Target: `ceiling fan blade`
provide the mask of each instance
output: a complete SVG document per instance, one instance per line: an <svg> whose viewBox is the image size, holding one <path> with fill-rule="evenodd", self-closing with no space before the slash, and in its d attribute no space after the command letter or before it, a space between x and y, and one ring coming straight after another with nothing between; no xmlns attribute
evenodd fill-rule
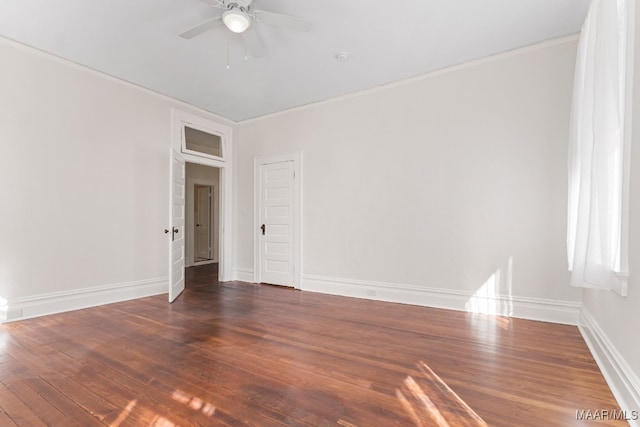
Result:
<svg viewBox="0 0 640 427"><path fill-rule="evenodd" d="M223 24L222 17L216 17L205 22L191 29L180 34L179 36L185 39L191 39L205 32L222 25Z"/></svg>
<svg viewBox="0 0 640 427"><path fill-rule="evenodd" d="M243 32L242 35L243 40L248 51L252 57L257 58L264 57L266 54L264 45L261 39L258 34L255 30L248 30L250 31Z"/></svg>
<svg viewBox="0 0 640 427"><path fill-rule="evenodd" d="M306 19L282 14L260 10L254 12L257 21L270 25L288 28L299 31L310 31L312 22Z"/></svg>

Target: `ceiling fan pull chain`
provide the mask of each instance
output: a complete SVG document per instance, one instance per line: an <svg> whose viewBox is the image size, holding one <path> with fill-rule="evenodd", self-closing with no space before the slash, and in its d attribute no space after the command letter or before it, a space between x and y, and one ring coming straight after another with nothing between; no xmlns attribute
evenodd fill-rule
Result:
<svg viewBox="0 0 640 427"><path fill-rule="evenodd" d="M229 50L229 43L227 43L226 46L226 69L230 69L230 63L229 59L230 55Z"/></svg>

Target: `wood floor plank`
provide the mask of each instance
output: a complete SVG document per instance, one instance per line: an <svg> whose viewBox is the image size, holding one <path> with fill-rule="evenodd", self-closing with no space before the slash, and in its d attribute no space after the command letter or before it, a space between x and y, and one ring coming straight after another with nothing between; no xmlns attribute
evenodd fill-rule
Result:
<svg viewBox="0 0 640 427"><path fill-rule="evenodd" d="M17 426L19 425L10 418L6 412L0 407L0 425L8 427Z"/></svg>
<svg viewBox="0 0 640 427"><path fill-rule="evenodd" d="M36 415L45 425L67 425L71 426L77 424L54 406L49 403L45 398L41 396L33 386L36 380L23 372L8 372L5 368L0 371L0 377L5 387L15 396L22 401L32 414Z"/></svg>
<svg viewBox="0 0 640 427"><path fill-rule="evenodd" d="M9 418L14 424L22 427L27 426L45 426L45 423L10 390L6 386L3 382L0 381L0 408L6 416L5 418Z"/></svg>
<svg viewBox="0 0 640 427"><path fill-rule="evenodd" d="M36 414L48 425L69 425L90 426L103 425L98 419L92 416L62 393L29 369L22 361L11 358L7 357L0 365L0 377L6 386L18 397ZM45 349L41 347L41 354L46 354Z"/></svg>
<svg viewBox="0 0 640 427"><path fill-rule="evenodd" d="M67 357L70 363L82 364L82 369L95 380L105 383L112 383L111 389L119 394L118 390L127 389L128 393L139 394L142 389L144 397L136 400L138 405L145 405L152 408L157 412L171 414L170 418L175 418L181 421L181 425L189 426L198 425L197 418L198 413L191 410L171 397L170 393L159 393L155 387L150 387L153 378L140 375L139 367L134 366L130 367L115 359L105 357L103 353L98 351L90 351L83 343L66 340L61 340L55 345L59 352ZM199 421L205 422L204 413ZM38 331L33 331L34 336ZM196 418L196 420L189 419Z"/></svg>
<svg viewBox="0 0 640 427"><path fill-rule="evenodd" d="M81 427L104 426L98 417L92 415L74 401L51 384L38 378L29 380L29 385L51 405L72 421L66 425L76 425Z"/></svg>
<svg viewBox="0 0 640 427"><path fill-rule="evenodd" d="M209 393L206 389L211 384L205 384L193 394L175 388L176 384L184 384L182 388L188 390L193 386L193 382L185 383L185 379L192 379L189 372L174 369L163 377L163 370L161 366L154 366L157 362L149 356L169 347L170 342L160 349L153 347L151 340L147 340L144 351L135 353L130 352L128 348L117 348L120 346L100 345L105 339L109 341L109 331L118 329L109 323L109 318L99 323L104 330L100 335L99 340L92 335L85 337L83 341L91 347L91 351L81 343L72 344L66 340L60 340L56 346L63 352L83 360L88 364L109 372L107 376L112 380L117 379L133 384L122 376L114 372L114 368L119 369L125 374L138 379L140 389L144 391L145 401L152 395L164 395L164 401L177 402L176 397L172 397L177 392L181 393L181 407L166 408L165 413L172 414L168 417L169 421L185 411L197 421L198 416L205 417L212 407L216 407L215 416L217 424L239 425L244 423L235 417L244 414L251 414L250 419L255 418L256 413L260 414L260 404L252 404L244 408L244 413L238 405L241 400L227 400L221 405L209 405L209 402L204 402L200 405L196 403L202 400L203 393ZM264 426L266 418L262 417L253 421ZM173 386L164 385L158 378L166 378ZM123 365L118 359L133 361L130 366ZM283 418L281 414L272 419L274 425L282 425L275 420ZM202 424L196 425L208 425L210 419L204 419ZM186 407L184 401L186 395L189 401ZM225 414L231 408L234 415ZM149 402L140 402L141 405L149 406ZM176 382L176 374L179 374L180 381ZM116 326L121 328L126 325L120 324ZM194 413L194 404L197 408ZM183 420L189 420L186 416Z"/></svg>
<svg viewBox="0 0 640 427"><path fill-rule="evenodd" d="M217 283L215 265L187 269L187 289L174 304L166 304L166 296L151 297L2 325L0 329L5 344L0 350L0 426L5 419L8 425L77 425L250 426L409 426L413 425L486 426L579 426L587 424L575 418L578 410L619 409L577 327L302 292L283 288L235 282ZM587 425L619 426L627 423L619 420L601 420Z"/></svg>
<svg viewBox="0 0 640 427"><path fill-rule="evenodd" d="M162 344L158 347L154 346L154 342L165 341L163 336L156 339L147 341L146 346L148 351L143 354L132 352L128 349L119 349L117 355L106 348L98 352L93 352L91 357L100 358L106 363L116 366L126 373L129 368L117 362L116 358L122 356L127 359L144 360L145 362L136 367L137 371L133 373L129 372L130 375L142 375L141 379L152 385L167 395L173 395L176 391L194 397L197 401L206 398L212 398L211 406L216 407L216 420L236 425L240 422L253 422L264 425L267 419L276 425L285 425L280 423L284 418L288 418L289 414L284 414L269 410L263 402L257 401L242 405L243 400L240 395L232 396L236 399L225 398L221 400L220 396L210 396L209 389L212 385L210 381L202 381L199 376L199 372L186 365L180 366L173 361L166 361L170 368L165 368L164 364L156 365L157 361L147 358L148 354L156 354L167 347L167 343ZM237 394L238 383L231 378L223 383L215 384L217 390L224 389L232 395ZM189 360L197 365L201 363L197 356L189 356ZM181 382L177 383L175 379L177 374ZM180 388L175 388L176 384L180 385ZM173 387L166 385L173 383ZM254 419L257 414L260 418Z"/></svg>
<svg viewBox="0 0 640 427"><path fill-rule="evenodd" d="M306 379L311 379L322 380L311 370L304 372L296 365L294 371L292 363L282 369L276 364L269 366L265 365L263 359L258 356L259 352L245 352L241 357L234 352L230 352L228 359L223 358L224 354L218 353L214 354L212 360L207 360L203 351L198 351L188 358L200 365L206 365L210 362L219 366L224 365L226 370L218 375L226 377L220 383L230 383L234 380L234 376L240 379L249 377L251 382L259 382L263 388L267 385L274 390L286 388L289 382L298 383ZM335 399L327 398L328 406L321 408L325 413L336 412ZM330 394L328 390L322 390L312 399L319 408L323 400L317 396ZM235 381L236 387L251 393L251 384L242 384L237 378ZM394 413L394 420L386 420L387 424L391 425L396 422L402 422L403 418ZM338 384L337 389L348 389L352 387L350 383ZM232 326L228 326L229 330L247 331L244 327ZM363 399L363 405L369 404L373 397L370 393L367 399ZM312 424L316 425L321 420L313 419ZM300 372L295 377L290 374L295 371ZM297 410L300 414L302 410L299 406ZM240 371L240 374L232 372L233 370ZM181 373L181 376L188 375L188 373ZM377 421L381 421L380 414ZM385 398L383 395L378 398Z"/></svg>
<svg viewBox="0 0 640 427"><path fill-rule="evenodd" d="M48 348L48 344L43 344L33 339L38 334L30 333L19 338L24 345L20 346L8 346L5 350L14 357L13 364L13 369L20 369L24 366L29 366L35 375L41 378L45 378L48 383L57 390L59 394L66 396L76 404L78 408L93 418L102 421L109 417L116 418L121 409L120 405L109 402L105 397L96 393L92 384L97 378L92 378L87 382L76 374L85 368L62 353ZM34 348L38 348L38 353L33 353L27 350L29 344ZM83 416L76 414L76 416L84 418Z"/></svg>

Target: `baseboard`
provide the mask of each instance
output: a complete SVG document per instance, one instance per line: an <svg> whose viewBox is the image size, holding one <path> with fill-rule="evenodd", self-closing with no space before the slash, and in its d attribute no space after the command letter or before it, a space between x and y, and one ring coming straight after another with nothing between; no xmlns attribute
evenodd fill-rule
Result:
<svg viewBox="0 0 640 427"><path fill-rule="evenodd" d="M69 291L44 294L23 298L18 298L8 301L0 307L0 323L20 320L52 314L86 308L160 294L168 293L168 279L166 277L95 287Z"/></svg>
<svg viewBox="0 0 640 427"><path fill-rule="evenodd" d="M470 292L398 284L335 278L309 275L303 275L301 290L338 295L409 304L462 311L486 313L518 318L573 325L578 325L580 302L541 299L499 295L493 296L477 296Z"/></svg>
<svg viewBox="0 0 640 427"><path fill-rule="evenodd" d="M234 280L252 283L254 282L254 273L253 269L241 268L234 268L233 270L233 274Z"/></svg>
<svg viewBox="0 0 640 427"><path fill-rule="evenodd" d="M188 265L185 265L185 267L191 267L205 265L214 264L219 262L216 260L207 260L205 261L195 261Z"/></svg>
<svg viewBox="0 0 640 427"><path fill-rule="evenodd" d="M197 261L185 259L185 267L187 268L195 266L211 264L215 263L219 263L219 259L212 259L204 261Z"/></svg>
<svg viewBox="0 0 640 427"><path fill-rule="evenodd" d="M640 380L617 350L594 318L585 307L581 307L579 328L585 341L622 410L626 413L630 427L640 427ZM588 409L608 409L606 408L584 408Z"/></svg>

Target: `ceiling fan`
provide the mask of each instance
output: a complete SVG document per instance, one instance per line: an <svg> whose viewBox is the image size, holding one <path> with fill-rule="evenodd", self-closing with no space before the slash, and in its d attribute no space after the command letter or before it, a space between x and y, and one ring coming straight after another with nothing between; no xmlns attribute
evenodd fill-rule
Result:
<svg viewBox="0 0 640 427"><path fill-rule="evenodd" d="M254 10L252 7L253 0L204 0L212 6L224 10L221 15L208 20L178 35L185 39L191 39L217 27L224 26L233 33L242 34L249 48L254 56L260 56L261 44L256 35L250 36L245 32L254 22L291 29L299 31L309 31L311 28L311 22L305 19L278 13L261 10Z"/></svg>

